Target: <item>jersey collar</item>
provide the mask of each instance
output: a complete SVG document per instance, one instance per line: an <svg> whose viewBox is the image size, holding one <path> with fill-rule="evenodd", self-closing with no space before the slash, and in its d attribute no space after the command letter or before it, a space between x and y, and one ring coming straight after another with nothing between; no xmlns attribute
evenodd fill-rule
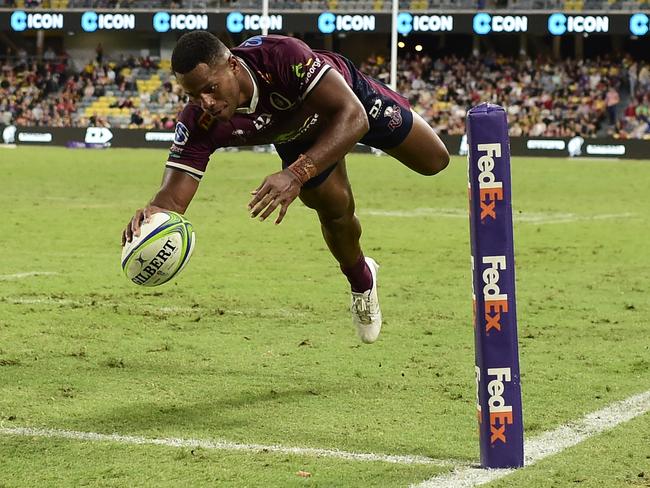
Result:
<svg viewBox="0 0 650 488"><path fill-rule="evenodd" d="M258 103L259 95L258 85L257 84L254 76L251 70L247 65L242 59L238 57L238 60L245 69L249 75L251 79L253 86L253 92L251 100L249 107L240 107L236 109L236 113L246 114L250 114L255 112Z"/></svg>

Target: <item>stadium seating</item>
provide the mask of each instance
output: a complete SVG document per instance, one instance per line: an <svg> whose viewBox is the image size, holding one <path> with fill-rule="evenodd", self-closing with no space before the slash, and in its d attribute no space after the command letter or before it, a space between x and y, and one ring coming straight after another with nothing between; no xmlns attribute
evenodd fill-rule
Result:
<svg viewBox="0 0 650 488"><path fill-rule="evenodd" d="M586 137L611 135L628 138L650 138L650 63L636 62L629 58L615 61L610 59L552 62L541 59L525 61L488 54L480 59L449 56L434 60L428 55L407 56L398 63L398 90L409 98L416 110L441 134L459 135L465 133L464 120L466 109L481 100L489 100L504 105L509 111L512 135L564 137L580 134ZM185 100L182 91L170 73L170 60L128 59L103 64L90 63L79 73L65 72L65 65L24 62L13 67L5 60L0 75L0 122L22 125L82 126L97 125L123 128L134 127L172 129ZM382 57L373 57L361 65L362 70L383 81L388 81L388 64ZM620 102L608 112L606 100L610 86L619 92Z"/></svg>

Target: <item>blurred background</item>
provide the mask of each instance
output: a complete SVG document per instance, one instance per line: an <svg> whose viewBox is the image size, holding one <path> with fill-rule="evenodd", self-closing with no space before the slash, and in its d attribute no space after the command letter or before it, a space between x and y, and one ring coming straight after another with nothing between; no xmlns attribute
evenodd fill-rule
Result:
<svg viewBox="0 0 650 488"><path fill-rule="evenodd" d="M540 155L566 155L570 138L632 140L604 155L631 155L648 154L639 141L650 138L650 0L442 0L403 0L399 1L397 87L441 136L462 136L466 109L484 100L500 104L508 109L513 147L525 151L541 151ZM114 129L172 130L185 99L170 71L170 55L177 38L188 30L197 28L212 31L231 47L267 27L269 32L299 36L314 48L335 50L349 57L366 72L386 83L390 82L391 2L387 0L286 0L269 2L269 17L262 17L262 0L1 0L0 9L0 124L5 142L46 143L47 136L17 137L24 128L109 128L114 144L121 144ZM65 144L73 135L59 136L56 131L50 133L50 144ZM529 143L521 138L555 138L563 143ZM148 142L167 143L164 136L150 136Z"/></svg>

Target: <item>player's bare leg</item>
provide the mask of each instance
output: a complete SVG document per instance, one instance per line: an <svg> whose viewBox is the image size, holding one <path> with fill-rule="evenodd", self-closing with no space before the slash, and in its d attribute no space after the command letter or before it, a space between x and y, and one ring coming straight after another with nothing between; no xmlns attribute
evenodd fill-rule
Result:
<svg viewBox="0 0 650 488"><path fill-rule="evenodd" d="M384 150L386 153L398 160L411 169L423 175L434 175L446 168L449 162L449 154L444 144L425 120L414 111L412 111L413 117L413 125L408 135L401 144L393 148Z"/></svg>
<svg viewBox="0 0 650 488"><path fill-rule="evenodd" d="M318 212L323 236L332 254L339 263L352 288L352 301L351 310L353 319L362 342L371 343L377 339L381 328L381 316L377 294L377 265L372 258L364 257L360 246L361 226L354 212L355 208L354 199L348 178L344 160L342 160L323 183L314 188L301 190L300 197L304 204Z"/></svg>

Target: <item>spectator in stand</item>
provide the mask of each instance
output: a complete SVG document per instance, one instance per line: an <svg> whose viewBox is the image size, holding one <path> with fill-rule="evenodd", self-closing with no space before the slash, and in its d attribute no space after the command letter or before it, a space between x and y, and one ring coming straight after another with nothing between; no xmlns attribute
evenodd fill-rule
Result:
<svg viewBox="0 0 650 488"><path fill-rule="evenodd" d="M54 61L56 58L56 54L54 50L53 50L51 46L48 46L45 50L43 54L43 60L50 62Z"/></svg>
<svg viewBox="0 0 650 488"><path fill-rule="evenodd" d="M139 110L135 110L131 115L130 122L131 126L135 126L135 129L139 127L143 124L144 120Z"/></svg>
<svg viewBox="0 0 650 488"><path fill-rule="evenodd" d="M103 47L101 41L96 47L95 51L96 53L96 62L98 65L102 65L104 56L104 52Z"/></svg>
<svg viewBox="0 0 650 488"><path fill-rule="evenodd" d="M616 123L617 117L617 108L620 101L620 97L618 92L614 86L610 86L607 92L605 100L610 124L613 125Z"/></svg>

